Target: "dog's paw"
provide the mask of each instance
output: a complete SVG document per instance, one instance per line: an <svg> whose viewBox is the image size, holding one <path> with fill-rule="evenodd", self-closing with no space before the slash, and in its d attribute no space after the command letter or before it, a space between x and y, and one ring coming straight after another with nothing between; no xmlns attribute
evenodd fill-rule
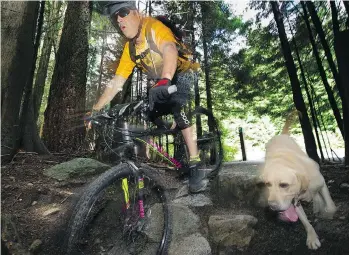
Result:
<svg viewBox="0 0 349 255"><path fill-rule="evenodd" d="M314 229L312 229L312 230L308 232L307 237L307 245L309 249L315 250L321 247L321 244L316 233Z"/></svg>

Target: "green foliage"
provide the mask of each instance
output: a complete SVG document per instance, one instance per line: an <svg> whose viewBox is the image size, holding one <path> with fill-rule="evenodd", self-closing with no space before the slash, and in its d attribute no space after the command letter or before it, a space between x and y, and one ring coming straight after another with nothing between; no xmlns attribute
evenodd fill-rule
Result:
<svg viewBox="0 0 349 255"><path fill-rule="evenodd" d="M195 38L196 56L204 71L203 42L204 38L208 44L207 62L210 73L209 81L211 85L214 114L222 125L225 154L225 160L232 160L237 154L240 149L238 133L238 127L243 127L246 132L245 139L251 141L254 146L263 147L268 138L280 130L286 114L293 106L293 98L288 74L286 69L275 22L273 19L269 2L261 1L251 1L249 7L255 9L257 13L253 21L245 21L241 18L233 15L228 1L154 1L152 5L152 16L165 14L176 23L180 24L190 42ZM118 61L123 48L124 40L111 25L107 17L100 15L100 5L105 3L96 1L94 5L95 11L92 16L89 43L87 95L87 107L91 107L96 100L98 88L103 91L105 85L113 75L115 70L110 70L110 64ZM302 64L305 68L307 81L320 119L322 128L333 132L337 130L332 111L313 56L301 8L293 2L282 2L282 8L285 24L293 55L298 48ZM334 56L332 25L328 2L315 2L316 8L324 29ZM200 94L200 104L205 107L207 103L205 76L202 71L199 82ZM327 76L332 87L334 86L333 77L325 60L323 60ZM347 16L343 9L339 9L339 20L342 28ZM49 85L54 65L54 54L52 54L47 82ZM306 104L310 105L305 93L303 81L300 79ZM300 78L299 65L294 54L295 63ZM334 89L338 105L341 110L340 100ZM44 111L46 102L44 97L41 111ZM323 54L322 45L317 41L322 56ZM264 20L270 20L270 24L263 25ZM49 24L45 24L44 31L50 28ZM244 44L244 47L236 48L238 44ZM62 25L64 15L58 22ZM47 97L48 85L44 92ZM291 42L293 36L295 44Z"/></svg>

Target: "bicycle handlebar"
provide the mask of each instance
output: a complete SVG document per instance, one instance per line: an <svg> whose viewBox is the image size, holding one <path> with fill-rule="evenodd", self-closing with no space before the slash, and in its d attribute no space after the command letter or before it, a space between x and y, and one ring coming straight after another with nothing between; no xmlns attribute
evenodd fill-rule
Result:
<svg viewBox="0 0 349 255"><path fill-rule="evenodd" d="M98 115L86 117L83 119L86 121L92 121L96 124L100 124L97 120L97 119L103 117L101 118L108 119L112 119L116 118L116 116L110 115L112 108L110 109L105 111ZM171 95L177 92L177 87L176 85L172 85L168 87L168 91L169 95ZM140 106L141 106L144 101L147 98L142 98L133 108L133 110L135 110ZM120 111L122 111L125 109L121 108ZM126 105L129 106L130 104Z"/></svg>

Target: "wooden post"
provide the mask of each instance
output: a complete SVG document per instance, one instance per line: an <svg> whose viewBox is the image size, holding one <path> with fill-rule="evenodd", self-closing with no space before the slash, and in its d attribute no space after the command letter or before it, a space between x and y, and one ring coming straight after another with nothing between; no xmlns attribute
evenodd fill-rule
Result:
<svg viewBox="0 0 349 255"><path fill-rule="evenodd" d="M246 155L246 153L244 139L243 131L242 127L239 127L239 133L241 148L242 153L243 161L246 161L247 160Z"/></svg>

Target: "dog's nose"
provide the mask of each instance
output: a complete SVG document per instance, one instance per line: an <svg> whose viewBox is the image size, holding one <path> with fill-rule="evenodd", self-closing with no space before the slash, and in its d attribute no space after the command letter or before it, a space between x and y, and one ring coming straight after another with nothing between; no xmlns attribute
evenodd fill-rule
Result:
<svg viewBox="0 0 349 255"><path fill-rule="evenodd" d="M268 201L269 206L271 210L276 211L279 209L278 203L275 201Z"/></svg>

